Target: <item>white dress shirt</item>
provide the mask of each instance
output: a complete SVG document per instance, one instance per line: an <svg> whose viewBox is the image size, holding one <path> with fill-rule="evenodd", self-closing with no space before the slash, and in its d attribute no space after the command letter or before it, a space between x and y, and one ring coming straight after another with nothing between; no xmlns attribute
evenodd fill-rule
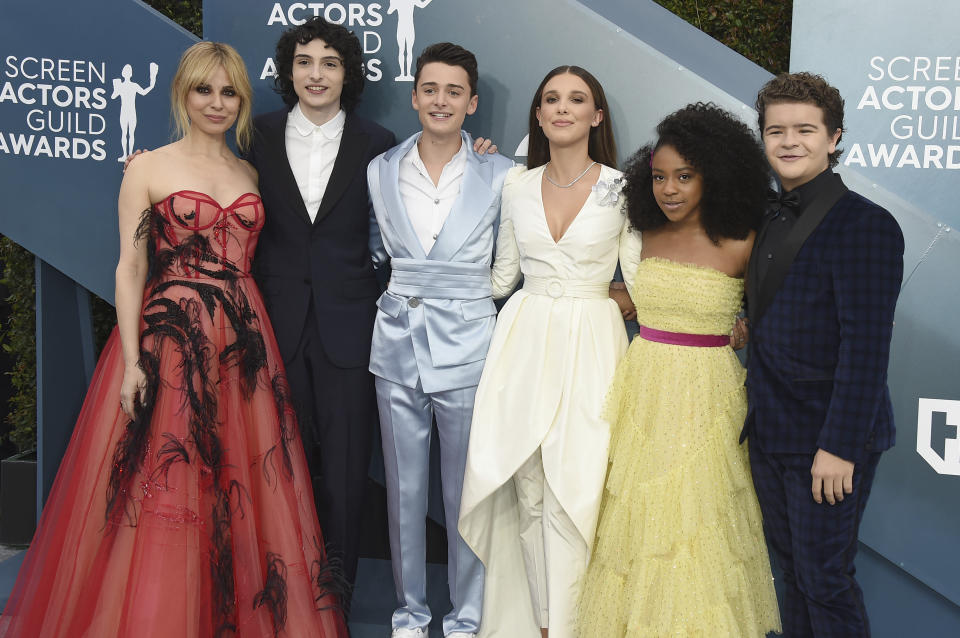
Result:
<svg viewBox="0 0 960 638"><path fill-rule="evenodd" d="M409 219L425 253L429 254L459 194L467 160L465 145L462 143L459 152L443 167L439 182L435 185L419 154L418 144L414 144L399 163L399 190Z"/></svg>
<svg viewBox="0 0 960 638"><path fill-rule="evenodd" d="M285 134L285 142L287 157L311 221L315 220L320 204L329 181L340 146L346 115L342 109L332 119L320 126L313 124L303 113L298 102L290 112L287 119Z"/></svg>

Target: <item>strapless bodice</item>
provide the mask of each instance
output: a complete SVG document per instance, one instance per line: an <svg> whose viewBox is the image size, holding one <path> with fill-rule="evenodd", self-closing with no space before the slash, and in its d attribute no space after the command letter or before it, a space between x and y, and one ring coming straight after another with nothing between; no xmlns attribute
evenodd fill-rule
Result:
<svg viewBox="0 0 960 638"><path fill-rule="evenodd" d="M227 206L222 206L210 196L200 192L181 190L169 195L151 207L149 223L151 276L227 279L249 276L257 241L264 222L264 208L260 196L255 193L245 193Z"/></svg>
<svg viewBox="0 0 960 638"><path fill-rule="evenodd" d="M633 297L636 301L637 320L640 324L656 329L679 333L724 335L730 332L743 298L743 280L705 266L675 262L657 257L642 259L638 267L634 284Z"/></svg>

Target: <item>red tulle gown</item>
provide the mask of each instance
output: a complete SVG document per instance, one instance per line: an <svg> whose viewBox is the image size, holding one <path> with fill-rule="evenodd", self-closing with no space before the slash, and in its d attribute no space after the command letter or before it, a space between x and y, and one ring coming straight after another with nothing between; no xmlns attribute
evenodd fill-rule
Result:
<svg viewBox="0 0 960 638"><path fill-rule="evenodd" d="M119 395L124 366L116 329L105 347L37 531L0 624L0 637L195 638L257 637L324 638L347 636L337 597L337 571L327 561L304 456L278 350L259 291L250 276L250 264L264 217L262 200L251 192L224 208L205 194L183 191L172 194L146 212L139 234L148 240L150 274L144 297L140 338L141 362L148 380L145 400L133 422L120 411Z"/></svg>

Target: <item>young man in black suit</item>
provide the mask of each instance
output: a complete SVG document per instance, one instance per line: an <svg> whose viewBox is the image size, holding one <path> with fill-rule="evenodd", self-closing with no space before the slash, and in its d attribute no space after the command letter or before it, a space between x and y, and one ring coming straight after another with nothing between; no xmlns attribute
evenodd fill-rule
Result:
<svg viewBox="0 0 960 638"><path fill-rule="evenodd" d="M750 436L750 462L768 542L784 573L785 594L781 607L784 635L793 638L869 638L869 625L854 567L859 527L881 452L893 446L895 434L887 374L895 307L902 279L904 242L900 227L890 213L846 187L832 169L838 162L843 124L843 98L822 77L806 73L783 74L767 83L757 97L759 124L768 160L782 184L782 191L761 225L747 273L750 331L747 385L749 409L742 437Z"/></svg>
<svg viewBox="0 0 960 638"><path fill-rule="evenodd" d="M254 274L261 289L285 365L311 473L321 528L334 554L342 557L344 571L351 584L355 580L363 497L377 417L373 377L368 370L372 331L380 289L371 262L369 241L379 239L379 232L372 227L366 173L369 161L395 144L394 135L375 123L354 114L365 81L360 41L344 27L314 18L282 34L276 48L277 88L288 108L256 117L254 142L247 158L257 169L266 216L255 259Z"/></svg>

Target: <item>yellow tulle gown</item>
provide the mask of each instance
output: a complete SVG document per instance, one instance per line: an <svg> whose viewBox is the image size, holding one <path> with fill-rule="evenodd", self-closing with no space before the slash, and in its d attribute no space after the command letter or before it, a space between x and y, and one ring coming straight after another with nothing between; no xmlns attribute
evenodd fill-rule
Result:
<svg viewBox="0 0 960 638"><path fill-rule="evenodd" d="M745 445L737 443L746 412L745 373L731 347L693 347L652 342L637 337L619 365L607 401L607 418L612 426L609 466L595 543L579 613L579 635L584 638L651 637L758 637L780 630L779 614ZM648 257L638 267L633 288L640 325L676 333L722 335L730 332L743 295L743 281L709 268Z"/></svg>

